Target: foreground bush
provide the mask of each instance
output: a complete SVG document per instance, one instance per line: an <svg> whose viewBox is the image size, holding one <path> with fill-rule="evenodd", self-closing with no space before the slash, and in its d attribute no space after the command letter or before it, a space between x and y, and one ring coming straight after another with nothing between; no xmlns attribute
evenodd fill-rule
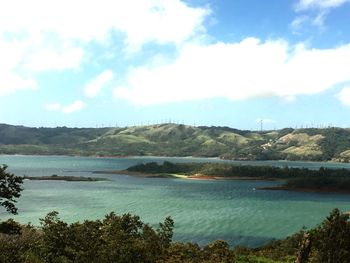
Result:
<svg viewBox="0 0 350 263"><path fill-rule="evenodd" d="M171 243L173 232L173 222L171 218L166 218L164 222L159 224L159 228L155 230L148 225L143 223L138 216L127 214L121 216L111 213L102 220L90 221L86 221L79 223L68 224L60 220L57 212L50 212L41 222L42 226L38 229L28 226L22 227L21 231L13 234L0 234L0 262L82 262L86 263L91 262L154 262L165 254ZM8 232L7 228L4 232Z"/></svg>
<svg viewBox="0 0 350 263"><path fill-rule="evenodd" d="M314 257L313 262L346 263L350 263L350 229L349 214L342 214L338 209L334 209L328 217L314 230L310 231L311 235L311 241L315 256Z"/></svg>
<svg viewBox="0 0 350 263"><path fill-rule="evenodd" d="M328 263L350 263L350 224L348 215L343 214L336 208L320 225L309 231L302 231L283 240L275 241L255 249L240 247L233 249L224 241L219 240L202 247L194 243L172 243L174 223L171 218L166 218L156 230L141 221L139 217L131 214L118 215L111 213L101 220L78 222L69 224L59 219L57 212L50 212L41 222L41 227L35 228L29 225L23 226L11 220L0 223L0 263L18 263L22 262L31 263L71 263L75 262L82 263L109 263L113 262L122 263L152 262L163 263L180 263L184 262L195 263L269 263L294 262L303 263L307 262Z"/></svg>

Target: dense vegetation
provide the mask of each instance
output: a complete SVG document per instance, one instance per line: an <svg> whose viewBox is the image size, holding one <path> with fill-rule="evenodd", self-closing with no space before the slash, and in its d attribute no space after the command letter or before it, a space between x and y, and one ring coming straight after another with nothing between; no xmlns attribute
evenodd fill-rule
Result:
<svg viewBox="0 0 350 263"><path fill-rule="evenodd" d="M259 132L239 130L226 127L207 127L203 126L197 127L167 123L157 125L117 128L69 128L65 127L49 128L32 128L0 124L0 153L7 154L81 155L108 156L150 155L157 156L191 156L218 157L230 159L255 160L275 160L279 159L324 161L329 160L350 162L350 130L338 128L314 129L293 129L289 128L280 130Z"/></svg>
<svg viewBox="0 0 350 263"><path fill-rule="evenodd" d="M29 225L21 225L11 219L0 223L0 262L13 263L29 262L34 263L46 262L53 263L83 262L81 263L138 262L178 263L187 262L197 263L202 262L271 263L294 262L298 258L297 262L332 263L348 263L350 256L350 227L349 216L335 209L322 224L308 231L304 230L286 239L269 243L261 247L255 248L238 247L231 249L225 241L217 240L203 247L199 246L195 243L181 243L172 241L174 223L171 218L167 218L155 229L149 225L142 222L138 216L127 214L119 216L113 213L107 214L103 220L77 222L69 224L59 219L57 212L51 212L42 220L40 228Z"/></svg>
<svg viewBox="0 0 350 263"><path fill-rule="evenodd" d="M256 178L264 180L284 180L284 185L280 187L270 187L269 189L323 190L328 191L343 191L350 192L350 170L346 169L331 169L322 167L317 170L313 170L305 168L299 168L263 166L235 165L231 164L203 163L176 163L166 162L159 164L155 162L150 162L152 163L140 164L128 168L127 171L154 174L182 174L190 176L198 174L202 175L220 177Z"/></svg>

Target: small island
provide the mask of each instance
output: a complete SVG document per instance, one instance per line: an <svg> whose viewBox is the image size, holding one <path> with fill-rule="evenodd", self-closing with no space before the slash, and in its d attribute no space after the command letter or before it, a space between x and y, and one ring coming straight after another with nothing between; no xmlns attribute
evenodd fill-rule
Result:
<svg viewBox="0 0 350 263"><path fill-rule="evenodd" d="M92 177L74 176L60 176L53 174L55 175L47 176L24 176L23 179L34 180L49 180L60 181L85 182L107 181L110 180L106 178Z"/></svg>
<svg viewBox="0 0 350 263"><path fill-rule="evenodd" d="M260 166L230 164L224 163L173 163L165 161L164 163L160 164L153 162L132 166L125 170L110 171L97 173L122 174L136 176L158 178L176 178L200 180L252 180L279 181L282 185L260 188L257 189L264 190L284 190L308 192L328 192L345 193L350 194L350 170L346 169L331 169L322 167L319 169L296 168L286 167Z"/></svg>

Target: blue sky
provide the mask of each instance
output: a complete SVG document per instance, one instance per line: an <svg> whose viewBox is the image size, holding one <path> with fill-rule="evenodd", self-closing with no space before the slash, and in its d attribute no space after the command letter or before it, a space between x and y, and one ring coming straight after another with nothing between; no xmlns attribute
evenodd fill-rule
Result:
<svg viewBox="0 0 350 263"><path fill-rule="evenodd" d="M27 1L13 0L0 2L0 122L30 126L59 126L82 127L122 126L160 123L169 121L194 125L212 125L229 126L242 129L258 129L261 118L266 129L289 127L321 127L329 125L350 128L350 0L267 0L123 0L59 1L35 0Z"/></svg>

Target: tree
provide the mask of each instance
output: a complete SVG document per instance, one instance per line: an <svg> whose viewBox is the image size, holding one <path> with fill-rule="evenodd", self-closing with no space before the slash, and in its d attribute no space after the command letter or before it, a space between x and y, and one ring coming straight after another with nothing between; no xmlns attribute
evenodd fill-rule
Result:
<svg viewBox="0 0 350 263"><path fill-rule="evenodd" d="M317 257L316 262L339 263L348 263L350 258L350 228L349 215L341 213L338 209L334 209L326 219L313 232L313 240L317 253Z"/></svg>
<svg viewBox="0 0 350 263"><path fill-rule="evenodd" d="M6 171L7 167L7 165L4 165L0 166L0 206L1 206L5 207L8 212L13 214L17 214L17 209L15 205L17 201L15 200L21 196L20 192L23 190L21 186L23 183L23 178L15 175Z"/></svg>
<svg viewBox="0 0 350 263"><path fill-rule="evenodd" d="M158 236L160 240L160 246L165 249L166 249L170 246L172 239L173 235L174 221L170 218L172 217L167 217L164 222L164 223L159 223L160 229L157 230Z"/></svg>
<svg viewBox="0 0 350 263"><path fill-rule="evenodd" d="M305 263L309 261L309 258L311 249L312 241L311 243L310 233L306 232L305 232L299 246L299 249L297 254L297 258L295 262L296 263Z"/></svg>
<svg viewBox="0 0 350 263"><path fill-rule="evenodd" d="M69 224L61 220L58 216L58 212L53 211L41 220L41 225L40 235L41 241L37 250L33 250L37 257L44 260L49 263L64 262L86 263L95 262L104 263L115 262L150 263L157 262L161 257L166 255L167 249L171 244L173 222L171 218L167 217L158 230L154 230L151 226L142 222L138 216L127 214L119 216L114 213L110 213L102 220L91 221L87 220L82 223L78 222ZM1 252L1 242L0 244L0 254Z"/></svg>

